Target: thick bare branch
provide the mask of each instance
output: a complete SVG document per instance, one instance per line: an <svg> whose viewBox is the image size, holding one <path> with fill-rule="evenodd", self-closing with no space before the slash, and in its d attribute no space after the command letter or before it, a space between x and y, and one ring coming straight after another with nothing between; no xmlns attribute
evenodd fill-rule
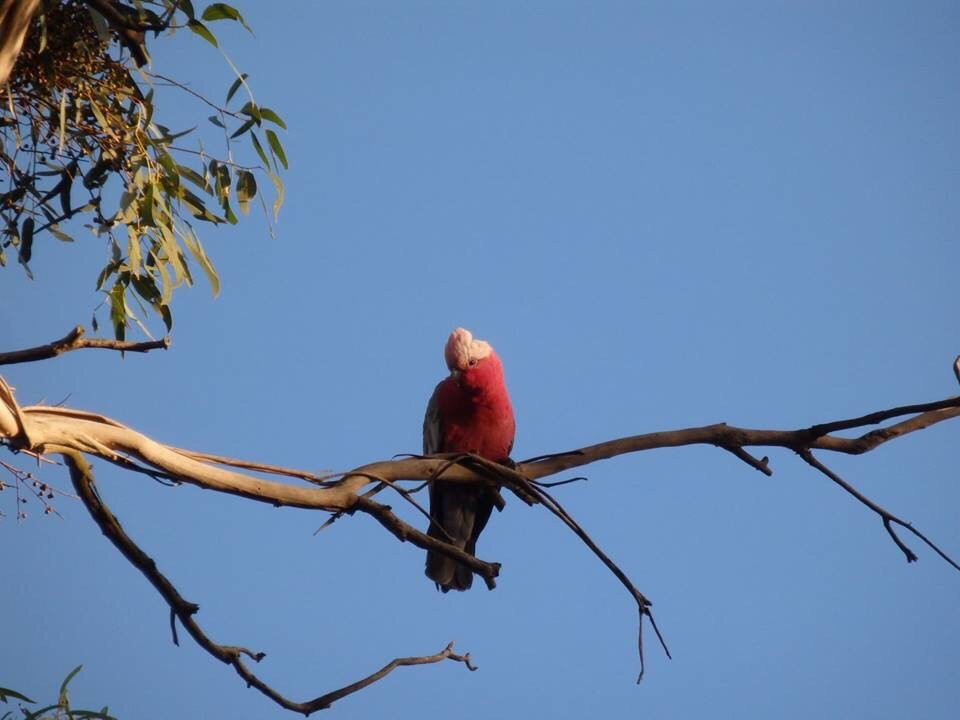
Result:
<svg viewBox="0 0 960 720"><path fill-rule="evenodd" d="M453 642L449 643L444 650L429 656L396 658L374 673L356 682L305 702L296 702L285 697L254 674L243 661L244 655L260 663L266 653L252 651L246 648L216 644L201 628L194 618L200 606L184 599L177 589L158 569L155 561L144 552L129 536L98 493L90 466L79 452L68 448L59 449L67 463L74 488L94 520L108 539L154 586L170 607L174 641L177 645L174 617L179 621L200 647L217 659L232 666L249 687L254 687L282 707L306 715L330 707L333 702L367 687L401 666L429 664L448 659L462 663L471 671L476 669L471 662L469 654L459 655L453 653Z"/></svg>
<svg viewBox="0 0 960 720"><path fill-rule="evenodd" d="M732 452L751 446L777 446L797 450L807 447L854 454L869 451L886 441L960 415L960 397L896 409L897 413L921 412L914 417L855 438L816 435L810 428L795 430L755 430L720 424L626 437L523 463L513 470L474 458L469 462L449 463L449 459L417 457L371 463L338 475L319 476L309 472L222 457L166 446L112 419L93 413L61 407L43 406L19 407L11 389L0 377L0 439L17 450L42 452L47 445L67 447L115 462L133 461L155 470L164 477L213 490L238 495L269 504L336 511L354 509L358 493L375 478L391 482L433 479L440 471L445 482L490 482L492 477L524 496L526 483L621 454L658 448L707 443ZM222 468L222 464L312 480L327 487L306 487L271 481ZM858 419L862 422L871 422L876 413ZM888 419L893 411L881 411ZM766 467L761 459L756 464Z"/></svg>
<svg viewBox="0 0 960 720"><path fill-rule="evenodd" d="M623 454L661 448L701 444L715 445L725 449L751 447L781 447L793 450L805 447L828 450L848 454L860 454L873 449L888 440L960 415L960 397L951 397L943 400L880 411L850 420L844 420L796 430L773 430L741 428L722 423L705 426L625 437L581 448L576 451L553 455L521 465L519 469L528 479L536 479ZM851 429L914 413L922 413L916 417L893 426L874 431L857 438L846 438L823 434L817 429L842 423L843 429Z"/></svg>
<svg viewBox="0 0 960 720"><path fill-rule="evenodd" d="M84 337L85 329L81 326L77 326L65 336L48 344L21 350L0 353L0 365L32 362L52 358L69 351L87 348L95 348L115 350L122 352L138 352L143 353L158 349L167 349L170 345L170 340L168 336L156 341L133 342Z"/></svg>

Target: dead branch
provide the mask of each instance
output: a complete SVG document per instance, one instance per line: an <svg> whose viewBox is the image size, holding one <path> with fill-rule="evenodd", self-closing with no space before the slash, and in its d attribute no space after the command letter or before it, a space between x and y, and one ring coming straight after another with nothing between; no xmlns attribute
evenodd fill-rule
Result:
<svg viewBox="0 0 960 720"><path fill-rule="evenodd" d="M32 362L52 358L69 351L87 348L95 348L115 350L122 352L138 352L143 353L158 349L168 349L170 345L169 336L157 341L134 342L84 337L85 329L81 326L77 326L64 337L47 344L21 350L0 353L0 365Z"/></svg>
<svg viewBox="0 0 960 720"><path fill-rule="evenodd" d="M159 477L279 506L289 506L338 512L358 509L361 489L373 482L429 481L441 476L445 482L491 482L491 478L511 489L526 502L532 502L528 482L622 454L660 448L707 443L727 450L759 470L772 473L765 458L757 461L743 449L750 446L781 447L793 450L818 449L854 454L866 452L889 440L960 415L960 397L880 411L849 420L837 421L796 430L759 430L721 424L625 437L563 453L549 455L518 465L515 470L472 457L451 463L449 458L416 457L372 463L338 475L328 476L174 448L157 442L116 421L94 413L60 407L42 406L19 407L12 389L0 377L0 440L15 450L42 453L50 446L66 447L122 464L136 463L142 469L154 470ZM222 468L221 464L300 478L309 478L325 487L306 487L271 481ZM428 545L423 534L389 520L385 527L418 547L436 549L458 559L456 548ZM824 433L834 427L849 429L914 413L913 417L852 439ZM473 566L487 583L491 578L490 563ZM362 509L384 523L386 514L367 504Z"/></svg>
<svg viewBox="0 0 960 720"><path fill-rule="evenodd" d="M463 663L471 671L476 669L471 662L469 654L461 655L453 653L453 642L449 643L444 650L429 656L396 658L374 673L356 682L305 702L296 702L285 697L255 675L243 661L243 655L259 663L266 655L262 652L254 652L246 648L216 644L203 630L194 618L200 606L184 599L177 589L158 569L155 561L144 552L126 533L97 490L91 467L78 451L67 448L50 448L61 453L69 469L71 480L79 497L105 536L147 579L157 590L170 607L174 641L177 645L174 617L203 649L218 660L232 666L249 687L253 687L282 707L306 715L330 707L333 702L367 687L401 666L431 664L447 659Z"/></svg>

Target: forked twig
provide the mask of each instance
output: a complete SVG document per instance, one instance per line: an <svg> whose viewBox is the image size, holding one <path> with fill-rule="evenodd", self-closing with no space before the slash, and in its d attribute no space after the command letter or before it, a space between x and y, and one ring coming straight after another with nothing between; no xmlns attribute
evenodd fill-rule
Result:
<svg viewBox="0 0 960 720"><path fill-rule="evenodd" d="M367 687L381 679L398 667L434 663L447 659L462 663L471 671L475 670L469 654L461 655L453 653L453 643L435 655L396 658L374 673L356 682L305 702L295 702L282 695L255 675L244 663L242 657L246 656L258 663L266 656L264 652L255 652L243 647L217 644L208 637L194 618L200 606L184 599L173 585L159 570L156 564L127 534L97 491L91 467L79 452L68 448L55 448L64 456L74 488L94 520L108 539L147 579L157 590L170 607L174 642L178 644L174 619L178 620L199 645L212 656L233 667L244 681L284 708L306 715L329 707L336 701Z"/></svg>
<svg viewBox="0 0 960 720"><path fill-rule="evenodd" d="M894 515L865 496L814 457L810 450L804 448L797 451L801 458L810 465L826 476L878 515L882 520L884 527L892 539L904 554L908 563L917 561L918 557L899 537L892 527L895 524L907 530L926 544L951 566L960 571L960 566L947 554L910 523L905 521Z"/></svg>

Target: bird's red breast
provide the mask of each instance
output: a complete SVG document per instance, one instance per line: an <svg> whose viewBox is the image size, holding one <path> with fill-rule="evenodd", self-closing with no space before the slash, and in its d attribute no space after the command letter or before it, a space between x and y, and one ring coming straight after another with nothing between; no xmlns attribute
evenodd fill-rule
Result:
<svg viewBox="0 0 960 720"><path fill-rule="evenodd" d="M440 452L473 452L493 461L500 461L508 458L514 441L515 423L513 412L504 381L502 367L499 359L493 351L488 355L462 370L454 369L454 374L442 381L437 390L438 412L441 420L440 429Z"/></svg>

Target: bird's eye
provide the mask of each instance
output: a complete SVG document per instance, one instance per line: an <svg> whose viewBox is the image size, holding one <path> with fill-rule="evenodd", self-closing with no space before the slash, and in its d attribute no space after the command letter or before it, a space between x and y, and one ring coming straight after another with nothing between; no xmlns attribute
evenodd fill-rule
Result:
<svg viewBox="0 0 960 720"><path fill-rule="evenodd" d="M468 363L469 366L471 367L475 367L477 364L477 360L475 359L470 359Z"/></svg>

